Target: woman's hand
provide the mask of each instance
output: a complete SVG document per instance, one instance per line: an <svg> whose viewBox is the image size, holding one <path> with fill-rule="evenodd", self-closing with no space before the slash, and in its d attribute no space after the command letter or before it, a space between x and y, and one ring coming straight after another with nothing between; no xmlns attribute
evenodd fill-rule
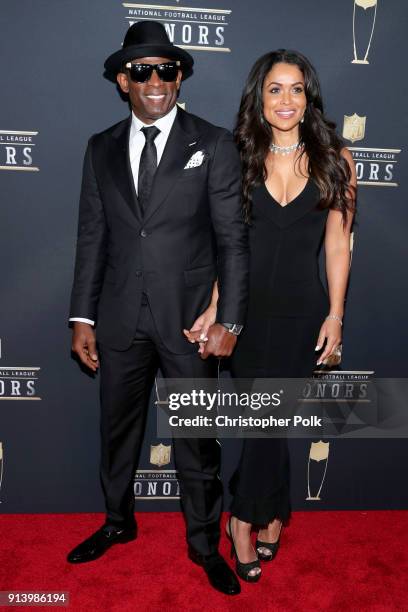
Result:
<svg viewBox="0 0 408 612"><path fill-rule="evenodd" d="M207 340L208 328L215 323L217 310L217 305L211 304L196 320L190 330L183 329L183 332L190 343L199 342L200 345L198 353L202 353L204 349L204 344Z"/></svg>
<svg viewBox="0 0 408 612"><path fill-rule="evenodd" d="M342 328L340 321L333 319L326 319L321 327L315 350L318 351L322 348L326 339L326 344L325 349L317 361L317 365L321 365L326 358L333 353L336 348L341 344L342 338Z"/></svg>

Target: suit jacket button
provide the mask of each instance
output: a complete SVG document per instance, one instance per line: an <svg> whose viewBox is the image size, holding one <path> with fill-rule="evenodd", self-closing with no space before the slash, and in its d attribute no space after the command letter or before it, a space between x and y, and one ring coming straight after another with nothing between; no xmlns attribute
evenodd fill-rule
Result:
<svg viewBox="0 0 408 612"><path fill-rule="evenodd" d="M148 236L146 235L148 235L146 230L144 229L143 228L140 232L140 236L144 238Z"/></svg>

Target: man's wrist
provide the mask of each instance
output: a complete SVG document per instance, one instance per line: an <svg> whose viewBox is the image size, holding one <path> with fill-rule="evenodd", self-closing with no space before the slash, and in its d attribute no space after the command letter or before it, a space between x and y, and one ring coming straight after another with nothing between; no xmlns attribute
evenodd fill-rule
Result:
<svg viewBox="0 0 408 612"><path fill-rule="evenodd" d="M239 324L232 323L228 323L222 322L221 325L226 328L228 332L236 336L238 336L241 332L243 328L243 325Z"/></svg>

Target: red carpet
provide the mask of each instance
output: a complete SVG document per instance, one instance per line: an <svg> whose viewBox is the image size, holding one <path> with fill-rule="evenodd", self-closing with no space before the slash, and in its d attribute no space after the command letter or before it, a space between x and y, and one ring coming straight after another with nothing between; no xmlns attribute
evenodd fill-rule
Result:
<svg viewBox="0 0 408 612"><path fill-rule="evenodd" d="M139 537L135 542L115 546L102 558L92 563L74 566L65 562L66 553L103 523L103 514L0 515L0 590L70 591L70 606L66 609L74 612L195 611L232 610L273 610L279 612L353 611L386 612L408 610L408 566L407 561L408 539L408 511L380 511L375 512L295 512L289 527L283 532L281 548L276 559L268 564L262 564L263 575L258 585L242 584L242 595L231 597L220 595L209 587L202 569L187 560L182 517L177 513L138 513ZM227 554L227 543L223 535L220 552ZM22 609L51 609L18 607Z"/></svg>

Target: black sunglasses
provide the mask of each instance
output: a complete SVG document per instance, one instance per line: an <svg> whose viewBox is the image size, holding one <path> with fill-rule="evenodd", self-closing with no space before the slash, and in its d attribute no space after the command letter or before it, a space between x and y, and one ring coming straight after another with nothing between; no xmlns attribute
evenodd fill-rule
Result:
<svg viewBox="0 0 408 612"><path fill-rule="evenodd" d="M161 81L170 82L174 82L177 78L181 63L180 61L174 61L158 64L153 64L135 63L129 62L124 65L129 71L131 80L138 83L143 83L148 81L151 77L154 69Z"/></svg>

